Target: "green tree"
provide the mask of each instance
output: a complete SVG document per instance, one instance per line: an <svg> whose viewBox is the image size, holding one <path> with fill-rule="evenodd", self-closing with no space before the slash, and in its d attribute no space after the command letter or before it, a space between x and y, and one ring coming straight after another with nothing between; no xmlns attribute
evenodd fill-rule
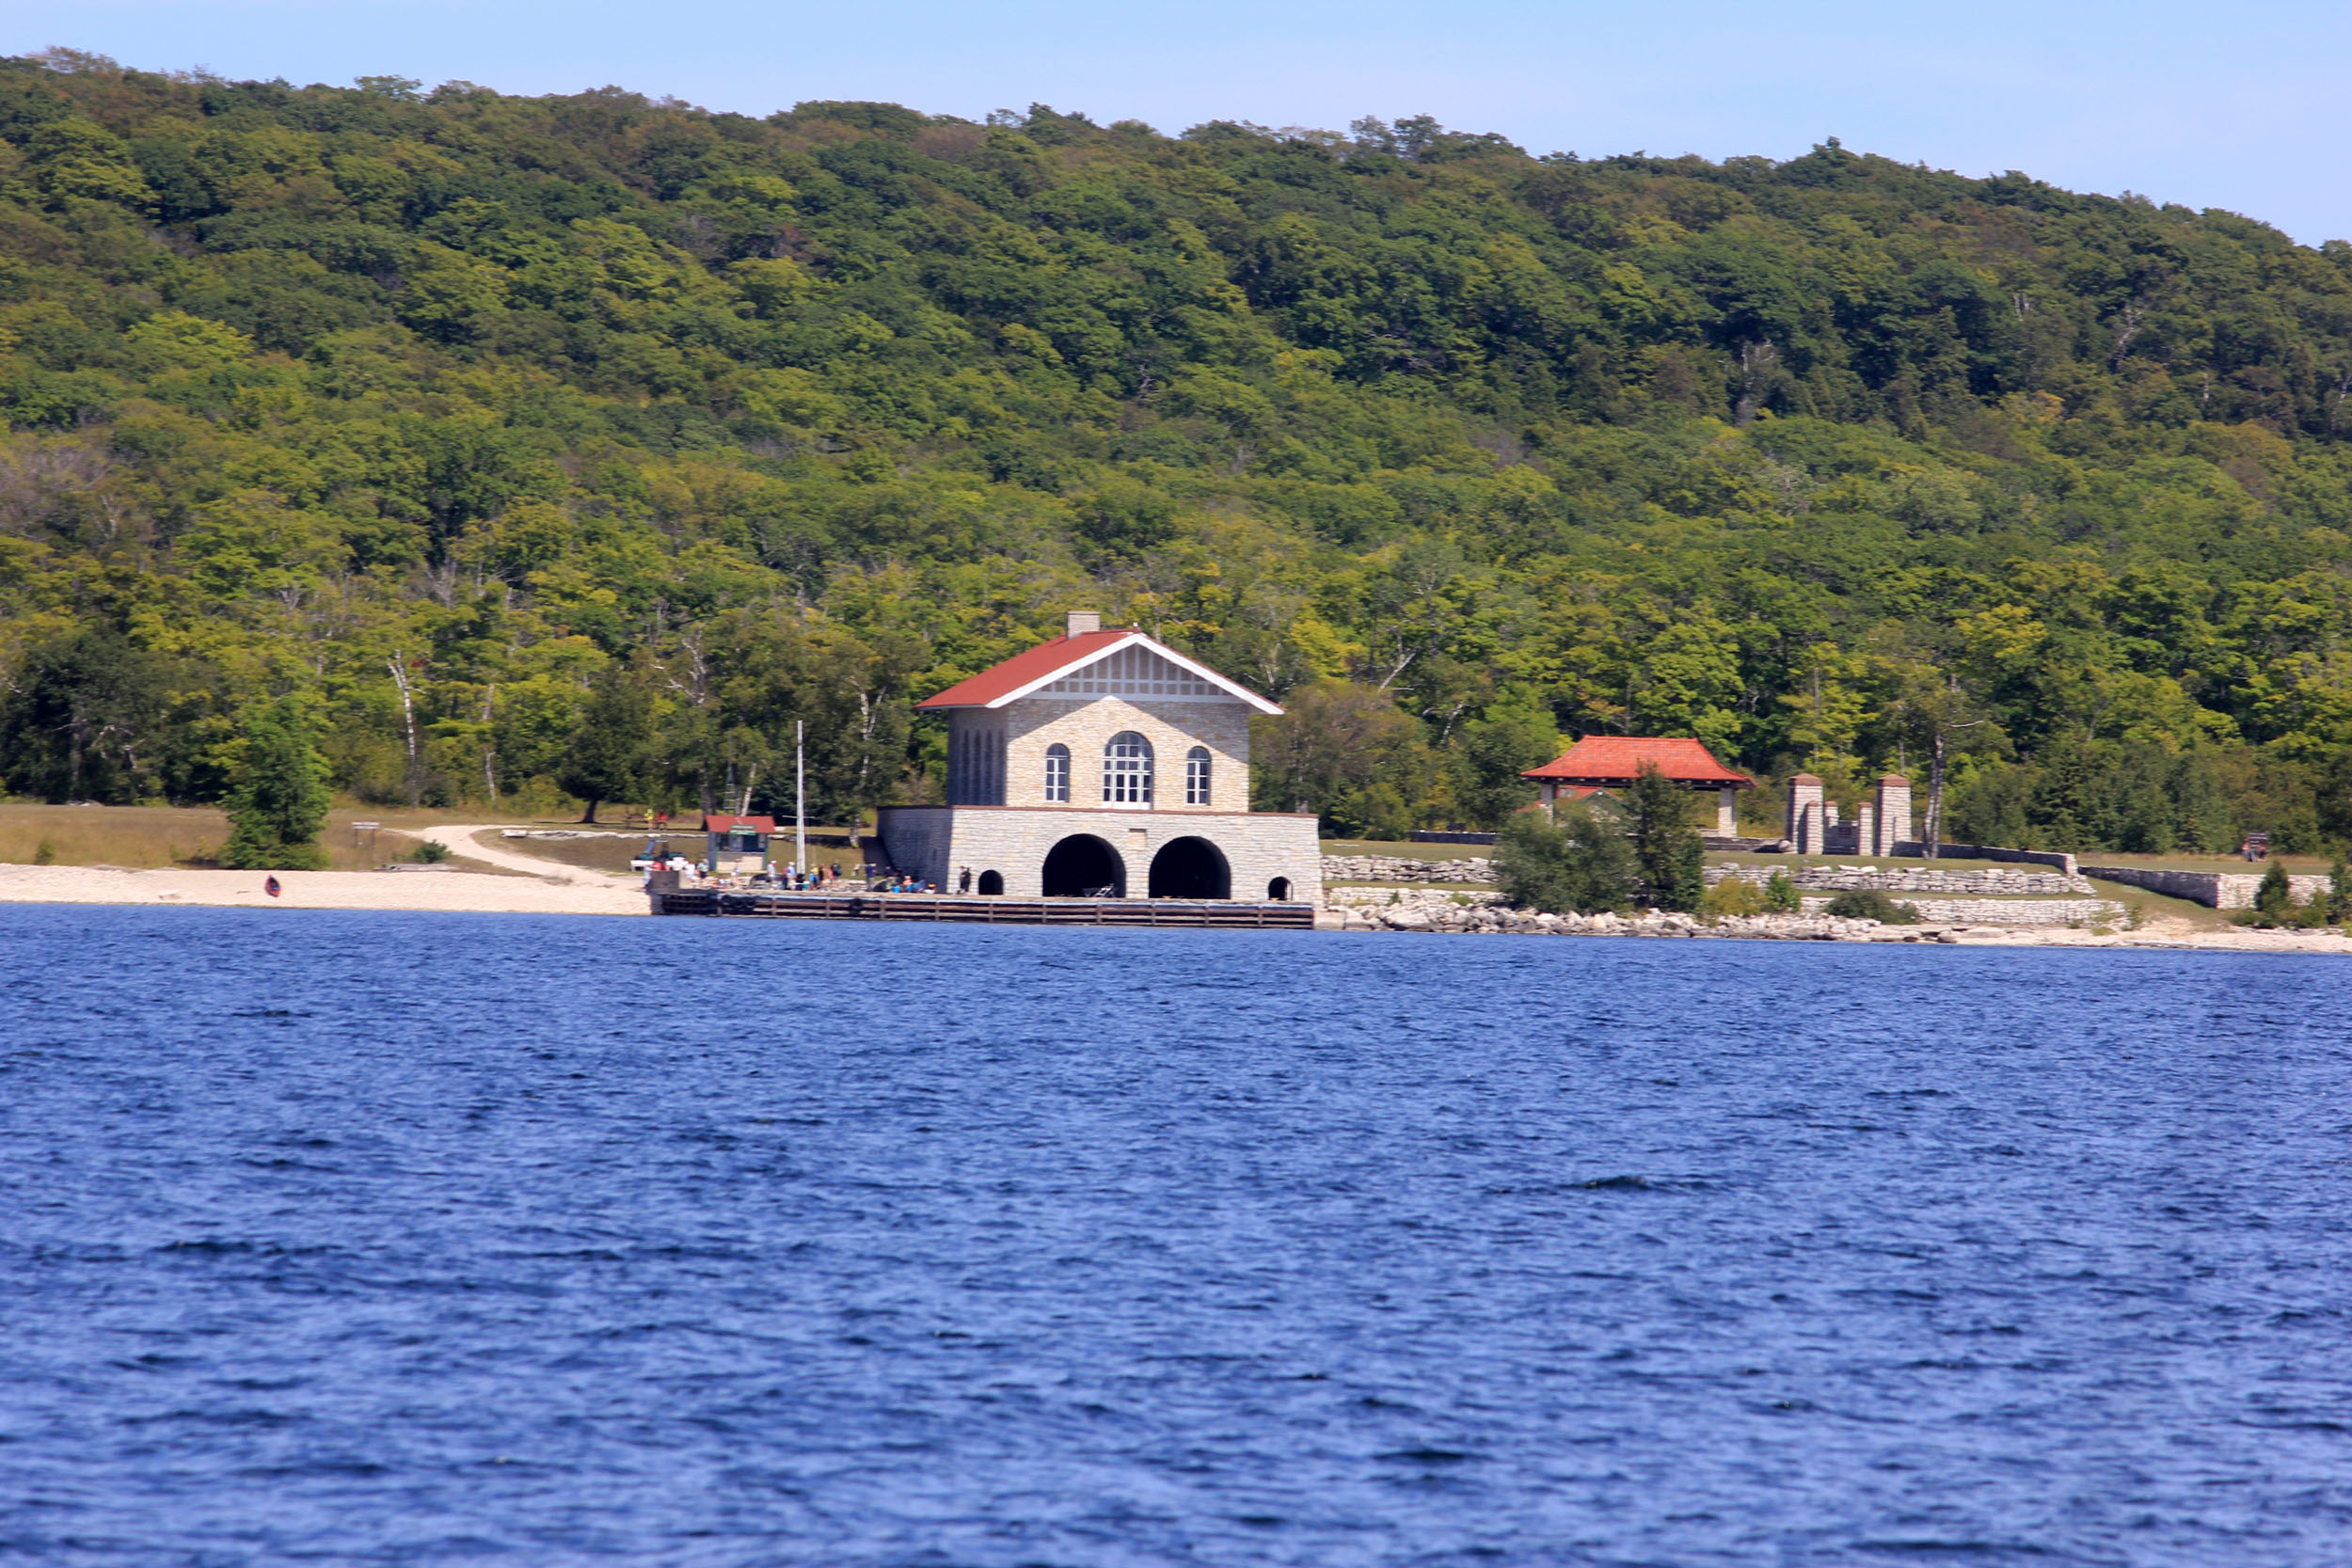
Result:
<svg viewBox="0 0 2352 1568"><path fill-rule="evenodd" d="M1624 835L1579 807L1562 807L1552 818L1541 813L1520 813L1508 819L1498 835L1493 865L1503 896L1515 907L1553 913L1619 911L1629 909L1636 870L1632 851Z"/></svg>
<svg viewBox="0 0 2352 1568"><path fill-rule="evenodd" d="M1550 709L1527 687L1509 688L1482 716L1464 724L1453 750L1455 803L1463 821L1476 828L1497 827L1511 813L1537 799L1537 787L1519 774L1553 759L1560 752L1560 737Z"/></svg>
<svg viewBox="0 0 2352 1568"><path fill-rule="evenodd" d="M1803 911L1802 894L1797 882L1785 868L1775 868L1764 885L1765 905L1768 911L1779 913L1797 913Z"/></svg>
<svg viewBox="0 0 2352 1568"><path fill-rule="evenodd" d="M1282 717L1252 721L1253 792L1261 809L1317 813L1327 831L1392 817L1401 806L1406 828L1412 814L1406 793L1422 763L1422 725L1382 690L1354 683L1327 679L1291 693ZM1365 793L1382 784L1391 792L1384 797Z"/></svg>
<svg viewBox="0 0 2352 1568"><path fill-rule="evenodd" d="M67 634L30 652L0 698L0 776L10 789L56 802L83 800L127 805L158 793L168 703L169 673L163 661L140 649L110 626L102 624Z"/></svg>
<svg viewBox="0 0 2352 1568"><path fill-rule="evenodd" d="M1690 798L1651 764L1645 763L1623 797L1630 823L1635 870L1634 895L1638 902L1657 909L1678 911L1696 911L1705 894L1703 835L1691 820Z"/></svg>
<svg viewBox="0 0 2352 1568"><path fill-rule="evenodd" d="M649 757L655 739L656 715L652 692L641 671L615 660L595 679L579 725L556 776L559 785L586 803L580 822L593 825L598 806L609 800L628 801L640 796L646 787Z"/></svg>
<svg viewBox="0 0 2352 1568"><path fill-rule="evenodd" d="M232 828L219 857L224 864L238 869L321 869L327 862L318 838L332 800L326 762L315 747L296 702L289 697L275 701L249 715L227 807Z"/></svg>
<svg viewBox="0 0 2352 1568"><path fill-rule="evenodd" d="M2282 859L2274 857L2270 861L2257 889L2254 907L2258 914L2269 923L2283 924L2291 919L2295 902L2291 879Z"/></svg>

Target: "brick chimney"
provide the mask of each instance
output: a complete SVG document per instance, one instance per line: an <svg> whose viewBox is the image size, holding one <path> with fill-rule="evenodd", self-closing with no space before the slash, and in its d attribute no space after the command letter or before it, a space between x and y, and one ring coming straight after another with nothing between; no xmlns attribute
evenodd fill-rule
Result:
<svg viewBox="0 0 2352 1568"><path fill-rule="evenodd" d="M1084 634L1096 632L1101 629L1101 619L1099 611L1088 610L1073 610L1066 613L1066 636L1072 638Z"/></svg>

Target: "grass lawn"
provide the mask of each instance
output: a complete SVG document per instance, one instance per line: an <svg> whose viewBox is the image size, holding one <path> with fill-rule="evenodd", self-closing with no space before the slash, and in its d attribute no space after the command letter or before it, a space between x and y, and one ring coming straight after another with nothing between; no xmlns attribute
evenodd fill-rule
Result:
<svg viewBox="0 0 2352 1568"><path fill-rule="evenodd" d="M51 863L151 869L173 866L210 867L229 833L228 816L217 808L72 806L0 802L0 863L34 863L46 843ZM441 823L485 820L480 810L413 811L339 800L321 837L332 870L362 870L412 856L417 841L398 830ZM381 823L372 850L350 824L358 819ZM468 869L491 870L485 863L466 862Z"/></svg>

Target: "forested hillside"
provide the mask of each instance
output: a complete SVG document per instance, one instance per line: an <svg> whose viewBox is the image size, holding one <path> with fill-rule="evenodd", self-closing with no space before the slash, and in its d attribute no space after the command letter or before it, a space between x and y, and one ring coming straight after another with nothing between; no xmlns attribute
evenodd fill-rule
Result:
<svg viewBox="0 0 2352 1568"><path fill-rule="evenodd" d="M0 765L8 790L55 800L218 799L253 711L290 695L311 715L340 786L374 800L775 800L803 720L824 815L935 791L941 740L912 702L1056 630L1068 607L1132 620L1293 705L1261 737L1261 804L1312 809L1350 833L1496 820L1561 734L1692 733L1748 768L1851 781L1949 743L1957 837L2128 849L2225 845L2250 827L2311 847L2352 829L2352 246L2301 247L2249 218L2061 192L2019 174L1976 182L1824 146L1790 162L1544 155L1415 119L1332 134L1211 123L1174 136L1034 108L980 125L875 103L811 103L758 120L609 90L549 100L373 78L351 89L158 76L61 52L0 66Z"/></svg>

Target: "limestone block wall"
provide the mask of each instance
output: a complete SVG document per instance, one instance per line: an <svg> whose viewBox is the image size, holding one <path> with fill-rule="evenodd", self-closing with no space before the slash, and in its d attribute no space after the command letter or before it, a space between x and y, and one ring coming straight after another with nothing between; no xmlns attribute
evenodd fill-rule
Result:
<svg viewBox="0 0 2352 1568"><path fill-rule="evenodd" d="M2194 901L2217 910L2253 909L2262 879L2261 875L2161 870L2130 866L2084 866L2087 875ZM2328 875L2293 875L2289 879L2296 901L2308 903L2314 895L2328 890L2332 879Z"/></svg>
<svg viewBox="0 0 2352 1568"><path fill-rule="evenodd" d="M1957 870L1808 865L1781 866L1740 865L1708 867L1704 875L1710 885L1734 877L1764 885L1776 872L1788 874L1800 889L1830 891L1866 890L1988 895L2090 894L2094 891L2087 879L2056 871L2031 872L2001 868Z"/></svg>
<svg viewBox="0 0 2352 1568"><path fill-rule="evenodd" d="M2077 858L2071 853L1938 842L1938 857L1951 859L1973 859L2053 865L2071 877L2077 874ZM1926 852L1923 840L1905 839L1893 845L1892 854L1899 857L1923 858Z"/></svg>
<svg viewBox="0 0 2352 1568"><path fill-rule="evenodd" d="M1106 843L1124 863L1127 896L1147 897L1152 859L1171 841L1187 835L1207 839L1225 855L1231 872L1232 896L1243 901L1263 901L1274 879L1287 879L1293 901L1319 902L1323 894L1323 863L1313 815L1084 809L1073 807L887 807L879 814L879 832L893 865L946 888L954 888L959 868L1000 873L1006 896L1042 897L1044 860L1055 845L1072 834L1089 834Z"/></svg>
<svg viewBox="0 0 2352 1568"><path fill-rule="evenodd" d="M1324 856L1324 877L1332 881L1491 884L1494 879L1491 862L1482 857L1431 861L1382 856Z"/></svg>
<svg viewBox="0 0 2352 1568"><path fill-rule="evenodd" d="M1070 809L1102 808L1103 752L1112 736L1125 730L1142 734L1154 750L1154 811L1247 812L1248 804L1248 708L1237 700L1099 696L1082 699L1040 696L1019 700L990 714L1003 724L1006 786L994 802L1013 807L1045 805L1045 753L1056 742L1068 747L1072 757ZM1212 755L1211 800L1205 807L1185 805L1185 757L1196 744L1207 748Z"/></svg>
<svg viewBox="0 0 2352 1568"><path fill-rule="evenodd" d="M2124 915L2114 903L2094 899L2017 899L1921 898L1905 901L1917 910L1925 923L1941 925L1959 924L2012 926L2088 926L2120 923ZM1803 901L1807 914L1825 913L1831 898L1808 897Z"/></svg>

